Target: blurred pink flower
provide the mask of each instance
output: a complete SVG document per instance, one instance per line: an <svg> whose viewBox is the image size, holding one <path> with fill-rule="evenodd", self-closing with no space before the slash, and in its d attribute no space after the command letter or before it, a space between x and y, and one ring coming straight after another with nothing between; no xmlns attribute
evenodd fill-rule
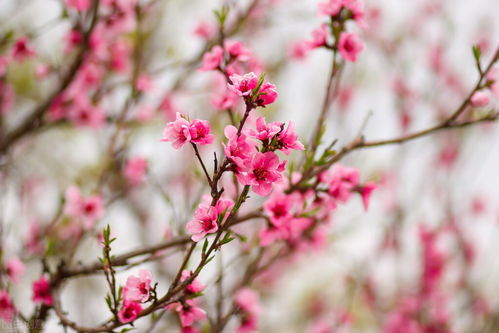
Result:
<svg viewBox="0 0 499 333"><path fill-rule="evenodd" d="M21 277L24 273L25 269L24 263L16 257L8 260L5 266L5 269L8 276L11 281L16 284L19 283Z"/></svg>
<svg viewBox="0 0 499 333"><path fill-rule="evenodd" d="M33 283L32 288L33 293L32 300L36 303L42 303L48 306L52 306L53 300L51 293L49 281L45 276L41 276L38 280Z"/></svg>
<svg viewBox="0 0 499 333"><path fill-rule="evenodd" d="M123 323L128 323L134 321L138 317L142 310L142 307L140 303L131 301L124 301L124 303L122 307L118 313L118 319Z"/></svg>
<svg viewBox="0 0 499 333"><path fill-rule="evenodd" d="M15 43L12 49L12 57L17 61L21 62L26 60L36 55L36 53L33 48L29 45L28 37L24 36L18 39Z"/></svg>
<svg viewBox="0 0 499 333"><path fill-rule="evenodd" d="M489 98L487 94L486 93L481 91L476 91L472 96L470 101L472 106L475 107L482 107L486 106L489 102Z"/></svg>
<svg viewBox="0 0 499 333"><path fill-rule="evenodd" d="M139 185L144 182L146 175L148 166L148 162L145 158L139 157L135 157L127 160L125 165L124 174L129 184L133 186Z"/></svg>
<svg viewBox="0 0 499 333"><path fill-rule="evenodd" d="M170 310L176 311L179 315L182 327L190 327L195 323L205 319L207 317L206 313L203 309L198 306L196 301L192 299L187 299L183 304L179 302L170 304L166 308Z"/></svg>
<svg viewBox="0 0 499 333"><path fill-rule="evenodd" d="M66 0L66 5L69 7L74 9L78 11L85 11L89 9L91 4L91 1L89 0Z"/></svg>
<svg viewBox="0 0 499 333"><path fill-rule="evenodd" d="M202 60L202 64L200 68L198 69L201 71L208 71L217 69L222 63L224 55L224 51L222 47L217 45L213 47L210 51L204 54Z"/></svg>
<svg viewBox="0 0 499 333"><path fill-rule="evenodd" d="M73 186L66 189L66 202L64 210L65 214L83 222L83 226L87 229L90 229L98 219L102 218L104 210L102 199L100 195L95 195L87 197L82 197L79 188Z"/></svg>
<svg viewBox="0 0 499 333"><path fill-rule="evenodd" d="M3 290L0 290L0 319L1 319L6 323L11 323L14 317L16 311L13 304L11 299L7 291Z"/></svg>
<svg viewBox="0 0 499 333"><path fill-rule="evenodd" d="M356 61L359 53L363 51L364 47L363 43L358 36L353 33L348 33L342 32L339 39L338 46L339 51L343 58L348 61L352 62Z"/></svg>

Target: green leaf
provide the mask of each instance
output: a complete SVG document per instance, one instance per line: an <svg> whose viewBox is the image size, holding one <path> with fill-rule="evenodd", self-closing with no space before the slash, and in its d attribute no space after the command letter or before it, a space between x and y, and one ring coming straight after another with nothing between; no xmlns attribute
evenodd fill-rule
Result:
<svg viewBox="0 0 499 333"><path fill-rule="evenodd" d="M262 73L259 78L259 80L257 86L253 89L252 94L254 100L256 100L260 94L258 94L258 93L260 89L263 84L265 77L265 73Z"/></svg>
<svg viewBox="0 0 499 333"><path fill-rule="evenodd" d="M222 6L221 10L213 10L214 13L217 19L220 26L223 26L224 25L228 15L229 11L229 7L227 5L223 5L225 6Z"/></svg>
<svg viewBox="0 0 499 333"><path fill-rule="evenodd" d="M481 50L479 46L475 45L472 48L473 55L474 57L478 72L481 74L479 75L483 75L483 72L481 66Z"/></svg>
<svg viewBox="0 0 499 333"><path fill-rule="evenodd" d="M208 259L207 260L205 264L206 265L214 259L215 255L213 255Z"/></svg>
<svg viewBox="0 0 499 333"><path fill-rule="evenodd" d="M245 242L247 241L247 237L238 233L234 232L232 232L241 242Z"/></svg>
<svg viewBox="0 0 499 333"><path fill-rule="evenodd" d="M208 239L205 239L202 250L202 251L203 256L206 252L208 245Z"/></svg>
<svg viewBox="0 0 499 333"><path fill-rule="evenodd" d="M232 235L232 231L228 230L223 239L219 241L218 246L220 246L230 242L235 239L235 238L230 235Z"/></svg>
<svg viewBox="0 0 499 333"><path fill-rule="evenodd" d="M472 50L474 57L477 62L479 62L481 57L481 50L479 46L477 45L473 45Z"/></svg>

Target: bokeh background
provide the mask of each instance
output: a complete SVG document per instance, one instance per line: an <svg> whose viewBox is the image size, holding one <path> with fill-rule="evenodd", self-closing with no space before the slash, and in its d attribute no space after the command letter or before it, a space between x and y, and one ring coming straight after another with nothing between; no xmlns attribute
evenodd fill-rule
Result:
<svg viewBox="0 0 499 333"><path fill-rule="evenodd" d="M343 311L351 311L356 323L353 327L341 326L340 330L355 332L379 332L395 301L416 289L421 270L420 224L434 229L453 219L472 248L474 259L465 269L455 239L451 236L439 239L439 245L449 256L442 292L448 292L448 307L455 332L469 332L480 325L471 313L475 302L486 302L491 314L499 310L496 293L499 287L499 264L497 258L499 231L499 127L494 124L483 124L475 127L437 134L401 145L356 151L341 162L359 168L363 180L373 180L379 184L368 211L364 211L358 197L336 211L328 246L323 250L297 257L278 268L270 288L262 288L264 309L261 332L304 332L310 330L314 306L327 309L325 317L332 321ZM387 139L428 127L457 108L478 78L471 47L475 44L481 45L484 62L489 59L499 42L499 4L496 0L400 1L394 0L366 1L368 29L356 30L367 45L357 62L346 66L339 95L327 120L326 141L337 139L339 148L361 133L368 139ZM117 239L112 250L119 253L160 241L169 234L180 235L205 189L190 150L178 151L159 141L164 124L175 112L157 112L157 106L169 91L176 91L172 108L195 118L210 119L217 113L209 101L213 95L214 73L197 72L198 63L193 63L205 46L205 40L194 33L200 23L215 25L213 10L221 7L222 1L159 0L144 22L144 71L153 78L153 89L134 106L130 118L142 113L153 113L151 120L130 130L126 155L145 157L149 162L148 183L108 205L100 226L110 225ZM2 250L4 258L18 256L26 259L29 268L18 288L13 289L15 303L21 311L28 313L32 310L30 283L38 277L41 265L26 253L24 241L32 223L46 224L55 215L66 188L71 185L92 186L100 165L105 162L110 129L77 129L65 124L51 127L16 147L11 160L2 165L0 184L0 217L2 225ZM308 142L323 99L331 60L328 50L315 50L302 59L293 56L293 44L309 38L310 32L325 20L317 15L317 1L301 0L263 1L232 39L240 40L250 47L263 64L269 80L277 86L279 98L276 104L262 111L270 119L295 122L302 142ZM9 78L16 90L15 111L7 115L6 124L16 124L53 89L57 76L38 81L33 73L39 61L55 66L65 63L64 38L70 24L61 20L62 3L54 0L5 0L0 3L0 32L11 30L34 34L33 44L38 54L37 60L20 64L12 70ZM103 277L86 277L70 282L63 295L64 307L76 322L92 325L107 318L104 298L105 282ZM116 87L101 104L108 115L118 114L127 94L126 78L116 76L105 83ZM180 257L168 256L161 260L143 265L152 270L163 291L178 266ZM77 248L76 259L92 263L100 254L98 242L90 236ZM222 255L228 271L237 276L241 245L234 244ZM363 303L366 280L374 286L380 303L380 313L372 313ZM218 263L214 262L200 277L209 285L205 299L209 308ZM235 13L248 7L249 1L228 1ZM54 315L48 323L47 332L62 332ZM469 300L461 284L463 278L472 286L474 299ZM165 318L156 331L164 331L173 320ZM149 326L147 320L139 320L138 332ZM201 151L208 158L217 147ZM249 227L241 230L252 235L256 229ZM223 123L213 125L220 135ZM117 275L123 284L128 273ZM299 160L301 155L294 152L292 159Z"/></svg>

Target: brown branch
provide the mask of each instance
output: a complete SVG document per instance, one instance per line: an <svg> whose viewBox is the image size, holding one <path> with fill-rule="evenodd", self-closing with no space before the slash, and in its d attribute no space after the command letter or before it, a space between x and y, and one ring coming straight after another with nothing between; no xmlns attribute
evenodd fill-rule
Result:
<svg viewBox="0 0 499 333"><path fill-rule="evenodd" d="M182 237L172 240L162 242L158 244L129 252L115 257L111 260L113 266L124 266L128 264L129 259L140 256L149 254L153 254L159 251L167 249L172 247L184 245L190 243L190 237ZM63 270L63 277L68 278L85 275L89 275L99 273L102 269L102 263L96 261L95 263L75 269Z"/></svg>

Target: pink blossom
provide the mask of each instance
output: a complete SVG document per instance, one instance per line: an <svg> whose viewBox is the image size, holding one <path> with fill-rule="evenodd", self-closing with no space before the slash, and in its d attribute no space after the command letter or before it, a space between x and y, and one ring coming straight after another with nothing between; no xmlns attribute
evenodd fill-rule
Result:
<svg viewBox="0 0 499 333"><path fill-rule="evenodd" d="M41 276L38 280L33 283L32 288L33 293L32 300L36 303L42 303L50 307L53 303L53 299L51 293L49 281L45 276Z"/></svg>
<svg viewBox="0 0 499 333"><path fill-rule="evenodd" d="M127 279L126 284L123 290L123 297L125 301L136 302L146 302L150 297L152 275L150 271L143 269L139 271L139 276L129 276Z"/></svg>
<svg viewBox="0 0 499 333"><path fill-rule="evenodd" d="M135 186L143 183L145 179L148 166L148 162L145 158L138 157L128 159L125 165L124 174L129 184Z"/></svg>
<svg viewBox="0 0 499 333"><path fill-rule="evenodd" d="M361 187L360 191L362 198L363 205L365 210L367 211L368 210L369 202L372 192L377 188L377 185L376 184L372 182L368 182L363 186Z"/></svg>
<svg viewBox="0 0 499 333"><path fill-rule="evenodd" d="M71 8L73 8L78 11L85 11L89 9L91 4L91 1L89 0L66 0L66 5Z"/></svg>
<svg viewBox="0 0 499 333"><path fill-rule="evenodd" d="M277 99L278 95L275 85L274 85L270 83L264 83L261 87L258 93L257 98L255 102L256 105L264 107L272 103Z"/></svg>
<svg viewBox="0 0 499 333"><path fill-rule="evenodd" d="M257 87L258 83L258 77L252 72L242 75L232 74L230 77L230 82L232 82L228 84L229 89L238 95L243 97L246 96L250 96L253 90Z"/></svg>
<svg viewBox="0 0 499 333"><path fill-rule="evenodd" d="M249 60L251 53L249 49L244 46L241 42L237 41L226 41L224 44L225 49L230 56L230 57L242 62Z"/></svg>
<svg viewBox="0 0 499 333"><path fill-rule="evenodd" d="M173 148L177 149L181 148L185 143L190 142L191 137L190 136L190 130L189 132L190 123L177 112L175 122L168 122L163 132L163 137L160 141L173 141Z"/></svg>
<svg viewBox="0 0 499 333"><path fill-rule="evenodd" d="M224 51L222 47L217 45L212 48L211 51L208 52L203 55L202 64L202 66L198 69L201 71L208 71L216 69L222 64L224 55Z"/></svg>
<svg viewBox="0 0 499 333"><path fill-rule="evenodd" d="M186 286L185 290L189 293L194 294L202 292L206 287L206 285L202 284L199 280L198 278L194 278L190 284ZM191 276L191 272L187 270L183 270L182 272L181 279L182 282L190 278Z"/></svg>
<svg viewBox="0 0 499 333"><path fill-rule="evenodd" d="M82 42L83 38L83 36L81 32L77 30L71 30L69 31L68 31L64 38L65 45L64 50L65 53L68 53L72 51L76 45L78 45Z"/></svg>
<svg viewBox="0 0 499 333"><path fill-rule="evenodd" d="M101 128L105 121L105 114L102 108L91 105L86 98L78 98L76 103L69 109L68 114L68 118L74 125L78 126L96 128Z"/></svg>
<svg viewBox="0 0 499 333"><path fill-rule="evenodd" d="M263 205L264 211L269 217L272 224L276 226L279 226L284 224L286 220L292 218L293 214L293 208L297 201L297 197L293 195L288 195L279 192L275 192Z"/></svg>
<svg viewBox="0 0 499 333"><path fill-rule="evenodd" d="M110 65L113 70L121 72L125 72L129 67L129 58L131 53L131 49L130 44L122 40L120 40L110 45L110 55L111 59L110 61Z"/></svg>
<svg viewBox="0 0 499 333"><path fill-rule="evenodd" d="M200 205L195 213L195 218L187 223L186 227L187 231L194 235L192 237L193 241L197 242L207 235L207 234L214 233L218 230L218 226L217 221L218 215L214 207L209 206L205 205Z"/></svg>
<svg viewBox="0 0 499 333"><path fill-rule="evenodd" d="M211 144L214 139L214 135L210 133L211 129L210 128L210 123L205 120L194 119L191 123L189 130L191 138L190 142L200 145L204 145Z"/></svg>
<svg viewBox="0 0 499 333"><path fill-rule="evenodd" d="M11 323L15 314L16 311L13 304L11 299L7 291L3 290L0 290L0 319L7 323Z"/></svg>
<svg viewBox="0 0 499 333"><path fill-rule="evenodd" d="M326 2L318 3L319 13L327 16L337 16L342 8L343 6L343 0L329 0Z"/></svg>
<svg viewBox="0 0 499 333"><path fill-rule="evenodd" d="M160 141L173 141L173 147L177 149L181 148L185 143L190 142L201 145L209 144L214 140L214 135L210 133L210 125L208 121L196 119L191 123L181 116L180 113L177 112L176 121L167 123L163 133L163 137Z"/></svg>
<svg viewBox="0 0 499 333"><path fill-rule="evenodd" d="M174 95L170 93L166 93L163 97L163 98L159 106L159 108L163 113L164 114L166 119L170 119L174 117L172 116L177 114L177 110L176 104L174 100Z"/></svg>
<svg viewBox="0 0 499 333"><path fill-rule="evenodd" d="M419 230L419 234L423 252L422 261L423 270L421 280L421 292L425 295L432 294L443 275L446 259L444 253L437 247L437 242L439 234L438 231L429 231L424 225L420 225Z"/></svg>
<svg viewBox="0 0 499 333"><path fill-rule="evenodd" d="M252 290L248 288L243 288L238 290L235 296L235 303L243 313L243 319L238 329L239 333L256 331L258 328L258 322L261 311L260 301L257 293Z"/></svg>
<svg viewBox="0 0 499 333"><path fill-rule="evenodd" d="M298 139L298 137L294 129L294 122L290 121L286 129L281 131L278 136L277 145L278 143L278 149L282 151L287 155L288 155L291 149L298 150L303 150L305 149L302 143Z"/></svg>
<svg viewBox="0 0 499 333"><path fill-rule="evenodd" d="M76 99L79 102L85 101L87 104L91 104L87 96L86 89L93 89L97 85L101 83L104 76L104 68L98 64L90 61L85 63L78 73L76 79L71 86L71 91L70 95Z"/></svg>
<svg viewBox="0 0 499 333"><path fill-rule="evenodd" d="M489 102L489 98L487 94L486 93L481 91L476 91L472 96L470 101L472 106L475 107L482 107L486 106Z"/></svg>
<svg viewBox="0 0 499 333"><path fill-rule="evenodd" d="M342 202L346 202L350 197L353 189L358 185L359 181L359 173L357 169L349 168L339 164L336 164L331 170L324 173L320 175L321 182L324 182L329 184L328 194L336 200Z"/></svg>
<svg viewBox="0 0 499 333"><path fill-rule="evenodd" d="M231 125L225 127L224 133L228 140L227 145L223 144L224 148L224 152L227 158L232 162L239 168L244 168L246 162L250 160L253 154L256 150L256 143L252 141L248 141L246 135L242 132L238 137L237 133L238 129Z"/></svg>
<svg viewBox="0 0 499 333"><path fill-rule="evenodd" d="M363 4L360 0L343 0L343 5L346 9L350 10L352 17L361 28L366 28L366 24L364 20L365 12Z"/></svg>
<svg viewBox="0 0 499 333"><path fill-rule="evenodd" d="M49 65L43 63L41 64L40 64L36 67L35 74L38 79L42 79L46 77L49 73L51 69Z"/></svg>
<svg viewBox="0 0 499 333"><path fill-rule="evenodd" d="M306 42L306 46L308 49L312 49L320 47L327 45L327 37L329 33L327 24L322 24L319 28L312 31L312 40Z"/></svg>
<svg viewBox="0 0 499 333"><path fill-rule="evenodd" d="M335 16L339 15L341 10L344 8L350 11L352 17L361 27L365 27L364 16L364 10L362 2L358 0L329 0L326 2L318 4L319 12L320 14L328 16Z"/></svg>
<svg viewBox="0 0 499 333"><path fill-rule="evenodd" d="M364 50L364 45L358 36L353 33L348 33L342 32L339 39L338 46L339 51L343 58L348 61L352 62L356 61L359 53Z"/></svg>
<svg viewBox="0 0 499 333"><path fill-rule="evenodd" d="M141 92L150 92L153 88L154 87L153 82L151 77L145 74L143 74L139 76L136 81L135 84L136 89Z"/></svg>
<svg viewBox="0 0 499 333"><path fill-rule="evenodd" d="M190 326L185 326L187 327L182 327L182 333L200 333L200 332L197 328Z"/></svg>
<svg viewBox="0 0 499 333"><path fill-rule="evenodd" d="M218 93L213 97L211 101L213 106L217 109L220 110L224 110L231 109L236 103L238 99L238 96L230 90L226 90L223 94L218 94Z"/></svg>
<svg viewBox="0 0 499 333"><path fill-rule="evenodd" d="M36 55L36 53L33 48L29 45L28 41L28 37L24 36L20 38L15 42L15 43L12 50L12 55L14 59L20 62L21 62Z"/></svg>
<svg viewBox="0 0 499 333"><path fill-rule="evenodd" d="M8 260L5 266L5 269L8 276L11 281L16 284L19 283L20 279L23 274L25 270L25 266L21 260L20 260L16 257L17 258L12 258Z"/></svg>
<svg viewBox="0 0 499 333"><path fill-rule="evenodd" d="M270 245L274 243L279 240L285 239L285 234L283 229L272 226L270 226L264 229L263 229L259 232L260 246L265 247Z"/></svg>
<svg viewBox="0 0 499 333"><path fill-rule="evenodd" d="M199 22L194 29L193 33L197 36L202 38L205 39L209 39L213 37L216 33L216 27L213 25L206 22Z"/></svg>
<svg viewBox="0 0 499 333"><path fill-rule="evenodd" d="M267 124L264 117L258 117L256 121L256 130L249 129L247 132L249 136L253 137L263 142L267 143L272 140L274 136L278 134L282 129L284 124L281 122L273 122Z"/></svg>
<svg viewBox="0 0 499 333"><path fill-rule="evenodd" d="M170 310L176 311L179 315L182 327L190 327L196 322L203 320L207 317L206 312L197 305L196 301L192 299L187 299L183 304L179 302L175 303L169 304L166 308Z"/></svg>
<svg viewBox="0 0 499 333"><path fill-rule="evenodd" d="M215 206L210 206L206 204L200 204L195 213L194 219L188 222L186 226L187 231L191 233L193 241L197 242L207 235L207 234L214 233L218 230L218 220L220 215L225 214L225 217L227 217L227 212L232 208L233 204L232 200L226 199L219 199Z"/></svg>
<svg viewBox="0 0 499 333"><path fill-rule="evenodd" d="M142 306L140 303L131 301L127 301L125 300L123 305L119 312L118 313L118 319L123 323L128 323L133 321L137 319L142 310Z"/></svg>
<svg viewBox="0 0 499 333"><path fill-rule="evenodd" d="M299 41L297 42L296 42L291 45L289 53L291 58L298 60L301 60L306 58L308 50L309 50L309 42Z"/></svg>
<svg viewBox="0 0 499 333"><path fill-rule="evenodd" d="M279 158L274 152L268 152L262 153L256 152L247 168L247 175L239 174L237 176L240 182L245 185L250 185L254 193L264 196L268 195L272 190L272 184L282 180L282 175L281 173L284 169L286 161L279 163Z"/></svg>
<svg viewBox="0 0 499 333"><path fill-rule="evenodd" d="M87 197L81 197L80 190L76 187L69 187L66 191L66 195L65 214L71 217L83 222L84 227L88 229L92 227L96 220L102 218L104 210L103 207L102 199L100 195L95 195Z"/></svg>

